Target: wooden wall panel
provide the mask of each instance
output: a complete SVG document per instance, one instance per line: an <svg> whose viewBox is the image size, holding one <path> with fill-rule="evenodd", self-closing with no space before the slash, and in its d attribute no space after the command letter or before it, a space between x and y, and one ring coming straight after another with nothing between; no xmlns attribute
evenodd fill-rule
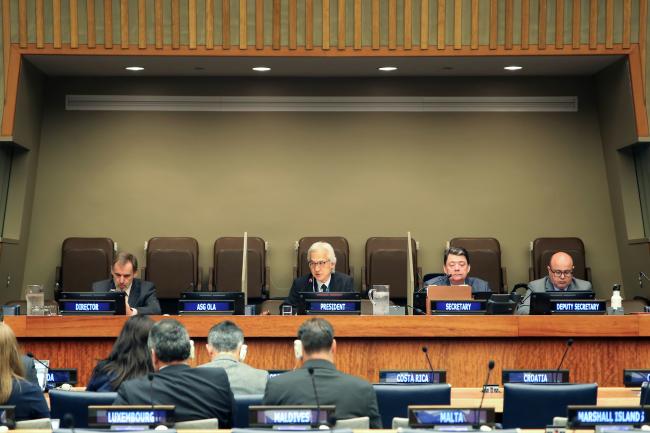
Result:
<svg viewBox="0 0 650 433"><path fill-rule="evenodd" d="M644 80L648 78L646 78L646 69L647 33L648 7L647 0L639 0L639 44L641 61ZM647 87L647 83L644 81L644 82Z"/></svg>
<svg viewBox="0 0 650 433"><path fill-rule="evenodd" d="M128 0L120 0L120 45L123 50L129 48L129 7Z"/></svg>
<svg viewBox="0 0 650 433"><path fill-rule="evenodd" d="M246 49L248 45L247 36L248 32L247 31L247 0L239 0L239 49Z"/></svg>
<svg viewBox="0 0 650 433"><path fill-rule="evenodd" d="M69 8L70 42L70 48L78 48L79 44L79 39L78 16L78 4L77 0L69 0Z"/></svg>
<svg viewBox="0 0 650 433"><path fill-rule="evenodd" d="M113 31L112 8L112 0L104 0L104 6L103 10L104 18L104 48L111 49L113 46Z"/></svg>
<svg viewBox="0 0 650 433"><path fill-rule="evenodd" d="M446 46L446 0L438 0L437 23L437 50L443 50Z"/></svg>
<svg viewBox="0 0 650 433"><path fill-rule="evenodd" d="M631 30L631 8L632 10L631 0L623 0L623 27L622 42L623 48L630 48Z"/></svg>
<svg viewBox="0 0 650 433"><path fill-rule="evenodd" d="M614 19L614 7L613 0L606 0L606 6L605 19L606 23L605 42L606 48L613 48Z"/></svg>
<svg viewBox="0 0 650 433"><path fill-rule="evenodd" d="M572 9L572 48L576 49L580 47L581 39L581 0L573 0Z"/></svg>
<svg viewBox="0 0 650 433"><path fill-rule="evenodd" d="M27 47L28 41L27 1L28 0L19 0L18 5L18 10L19 42L19 47L23 48Z"/></svg>
<svg viewBox="0 0 650 433"><path fill-rule="evenodd" d="M5 89L7 89L6 85L8 77L8 72L10 55L11 39L10 0L1 0L2 4L2 18L3 22L2 29L2 33L3 67L3 74L5 85Z"/></svg>
<svg viewBox="0 0 650 433"><path fill-rule="evenodd" d="M591 50L597 48L598 26L598 0L590 0L590 4L589 31L589 46Z"/></svg>
<svg viewBox="0 0 650 433"><path fill-rule="evenodd" d="M457 50L462 48L462 4L463 6L462 0L454 0L454 38L453 47Z"/></svg>
<svg viewBox="0 0 650 433"><path fill-rule="evenodd" d="M388 49L392 50L396 49L397 45L397 0L388 0Z"/></svg>
<svg viewBox="0 0 650 433"><path fill-rule="evenodd" d="M471 0L471 15L470 38L470 47L474 50L478 49L479 45L479 5L478 0Z"/></svg>
<svg viewBox="0 0 650 433"><path fill-rule="evenodd" d="M179 49L180 47L181 32L180 9L180 0L171 0L171 25L172 47L174 49Z"/></svg>
<svg viewBox="0 0 650 433"><path fill-rule="evenodd" d="M429 0L420 0L420 11L421 9L420 18L420 49L428 49L429 45Z"/></svg>
<svg viewBox="0 0 650 433"><path fill-rule="evenodd" d="M522 0L521 17L521 47L525 50L529 48L530 22L530 0Z"/></svg>
<svg viewBox="0 0 650 433"><path fill-rule="evenodd" d="M143 49L147 47L147 33L146 10L146 0L138 0L138 48Z"/></svg>
<svg viewBox="0 0 650 433"><path fill-rule="evenodd" d="M513 43L513 27L514 17L513 0L506 0L505 9L505 30L504 47L508 50L512 49Z"/></svg>
<svg viewBox="0 0 650 433"><path fill-rule="evenodd" d="M188 0L188 43L189 49L197 49L197 7L196 0Z"/></svg>
<svg viewBox="0 0 650 433"><path fill-rule="evenodd" d="M94 0L86 0L87 22L87 46L90 48L94 48L96 45L96 38L95 15L95 4Z"/></svg>
<svg viewBox="0 0 650 433"><path fill-rule="evenodd" d="M36 0L35 5L35 10L36 18L35 16L36 24L36 44L37 48L44 48L45 30L44 5L44 0Z"/></svg>
<svg viewBox="0 0 650 433"><path fill-rule="evenodd" d="M539 0L539 6L538 29L538 46L541 50L546 48L547 32L547 12L548 14L547 5L547 0Z"/></svg>
<svg viewBox="0 0 650 433"><path fill-rule="evenodd" d="M205 5L204 44L207 49L214 49L214 21L215 15L214 0L205 0ZM226 23L222 20L222 45L225 49L226 45L230 45L229 34L230 29L228 24L227 30L228 34L228 40L226 43ZM230 9L229 0L225 0L222 4L223 10L227 9L229 18Z"/></svg>
<svg viewBox="0 0 650 433"><path fill-rule="evenodd" d="M372 0L371 7L371 18L372 22L371 39L371 43L372 49L380 49L380 32L379 34L380 26L380 0ZM424 0L422 1L428 1Z"/></svg>
<svg viewBox="0 0 650 433"><path fill-rule="evenodd" d="M297 0L289 0L289 41L288 43L289 49L295 50L297 47L297 24L298 19L297 8Z"/></svg>
<svg viewBox="0 0 650 433"><path fill-rule="evenodd" d="M163 21L163 0L155 0L154 7L154 22L155 44L156 49L162 49L164 44Z"/></svg>
<svg viewBox="0 0 650 433"><path fill-rule="evenodd" d="M305 49L309 50L313 49L314 19L313 0L305 0Z"/></svg>
<svg viewBox="0 0 650 433"><path fill-rule="evenodd" d="M264 0L255 0L255 46L258 51L264 48Z"/></svg>
<svg viewBox="0 0 650 433"><path fill-rule="evenodd" d="M62 44L62 39L61 16L61 0L52 0L52 9L53 31L53 48L61 48Z"/></svg>
<svg viewBox="0 0 650 433"><path fill-rule="evenodd" d="M555 29L555 47L559 49L563 48L564 44L564 0L556 0L556 6Z"/></svg>
<svg viewBox="0 0 650 433"><path fill-rule="evenodd" d="M410 50L412 47L412 37L413 29L412 16L413 12L412 7L412 0L404 0L403 13L404 17L403 19L404 35L404 39L403 46L405 50Z"/></svg>
<svg viewBox="0 0 650 433"><path fill-rule="evenodd" d="M346 0L338 0L337 7L337 49L341 50L345 49L346 43Z"/></svg>
<svg viewBox="0 0 650 433"><path fill-rule="evenodd" d="M490 0L490 4L489 37L489 48L494 51L497 47L498 39L498 0Z"/></svg>

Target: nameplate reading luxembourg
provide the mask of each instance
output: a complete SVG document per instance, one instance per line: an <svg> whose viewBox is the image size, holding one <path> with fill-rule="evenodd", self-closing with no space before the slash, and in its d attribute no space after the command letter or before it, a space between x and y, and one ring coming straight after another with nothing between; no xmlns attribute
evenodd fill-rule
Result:
<svg viewBox="0 0 650 433"><path fill-rule="evenodd" d="M542 384L565 383L569 383L569 370L502 370L502 383L519 383Z"/></svg>
<svg viewBox="0 0 650 433"><path fill-rule="evenodd" d="M446 383L446 370L436 370L432 371L428 370L380 370L379 375L379 383L385 383L392 384L390 383L407 384L433 384Z"/></svg>
<svg viewBox="0 0 650 433"><path fill-rule="evenodd" d="M134 426L147 426L152 427L160 425L172 426L175 422L175 407L170 405L135 405L113 406L100 406L88 406L88 425L91 427Z"/></svg>
<svg viewBox="0 0 650 433"><path fill-rule="evenodd" d="M637 406L629 407L614 407L592 406L569 406L567 410L569 428L575 428L592 429L597 426L608 425L616 425L639 426L650 422L650 408Z"/></svg>

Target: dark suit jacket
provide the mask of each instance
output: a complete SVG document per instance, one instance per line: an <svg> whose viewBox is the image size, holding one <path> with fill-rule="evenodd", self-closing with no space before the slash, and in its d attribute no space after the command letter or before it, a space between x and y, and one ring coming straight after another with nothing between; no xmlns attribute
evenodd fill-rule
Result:
<svg viewBox="0 0 650 433"><path fill-rule="evenodd" d="M310 274L294 279L289 295L283 304L288 304L295 307L299 304L300 296L299 297L300 292L314 292L315 278ZM353 292L354 290L353 278L346 274L337 272L332 272L329 288L329 292Z"/></svg>
<svg viewBox="0 0 650 433"><path fill-rule="evenodd" d="M25 371L25 379L30 382L38 386L39 386L35 365L35 361L30 357L23 355L22 357L22 361L24 365Z"/></svg>
<svg viewBox="0 0 650 433"><path fill-rule="evenodd" d="M16 405L15 416L16 420L24 420L46 418L50 418L50 411L39 386L27 381L14 379L12 382L12 391L8 400L2 405Z"/></svg>
<svg viewBox="0 0 650 433"><path fill-rule="evenodd" d="M153 283L139 279L134 278L128 300L130 308L137 308L138 314L153 315L157 315L161 314L161 310L159 302L156 296L155 287ZM113 279L109 279L93 283L92 288L93 292L106 292L116 289Z"/></svg>
<svg viewBox="0 0 650 433"><path fill-rule="evenodd" d="M169 365L153 375L152 383L146 377L125 381L120 385L114 405L133 404L166 404L175 405L175 416L177 421L184 421L215 418L219 419L219 428L230 428L232 423L233 397L227 375L222 368L192 368L184 364Z"/></svg>
<svg viewBox="0 0 650 433"><path fill-rule="evenodd" d="M382 428L382 424L378 409L376 394L371 384L357 377L345 374L337 370L333 364L324 360L311 360L305 362L302 368L273 377L268 380L263 401L263 405L315 405L316 401L311 378L307 369L313 368L319 403L323 405L336 405L336 420L367 416L369 416L371 428Z"/></svg>

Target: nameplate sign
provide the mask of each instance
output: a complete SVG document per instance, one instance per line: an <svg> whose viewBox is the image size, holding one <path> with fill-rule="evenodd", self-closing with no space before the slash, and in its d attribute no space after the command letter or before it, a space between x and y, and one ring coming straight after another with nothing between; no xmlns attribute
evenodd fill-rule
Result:
<svg viewBox="0 0 650 433"><path fill-rule="evenodd" d="M568 422L568 427L571 428L593 429L597 426L608 425L615 425L638 426L650 422L650 408L638 406L626 407L581 406L569 406L567 410Z"/></svg>
<svg viewBox="0 0 650 433"><path fill-rule="evenodd" d="M542 384L565 383L569 383L569 370L502 370L502 383L519 383Z"/></svg>
<svg viewBox="0 0 650 433"><path fill-rule="evenodd" d="M57 369L49 368L47 372L47 384L50 388L54 387L59 386L65 383L73 385L77 383L77 369Z"/></svg>
<svg viewBox="0 0 650 433"><path fill-rule="evenodd" d="M110 300L66 300L60 302L60 310L63 315L111 315L115 314L115 302Z"/></svg>
<svg viewBox="0 0 650 433"><path fill-rule="evenodd" d="M564 300L550 299L551 314L606 314L606 300Z"/></svg>
<svg viewBox="0 0 650 433"><path fill-rule="evenodd" d="M360 301L350 300L305 300L305 308L306 314L344 314L342 315L351 314L360 314L360 308L361 306Z"/></svg>
<svg viewBox="0 0 650 433"><path fill-rule="evenodd" d="M171 405L136 405L114 406L105 406L88 406L88 423L89 427L137 426L143 426L154 427L160 425L173 426L175 422L174 411L175 407Z"/></svg>
<svg viewBox="0 0 650 433"><path fill-rule="evenodd" d="M634 370L630 369L626 369L624 372L624 376L623 380L624 386L629 387L640 387L645 382L650 382L650 370L644 369Z"/></svg>
<svg viewBox="0 0 650 433"><path fill-rule="evenodd" d="M191 314L224 315L233 315L235 308L234 301L230 300L187 300L179 299L179 314Z"/></svg>
<svg viewBox="0 0 650 433"><path fill-rule="evenodd" d="M433 384L446 383L446 370L436 370L432 371L428 370L380 370L379 375L379 383L396 384Z"/></svg>
<svg viewBox="0 0 650 433"><path fill-rule="evenodd" d="M5 426L10 429L14 429L16 425L15 414L15 405L0 405L0 426Z"/></svg>
<svg viewBox="0 0 650 433"><path fill-rule="evenodd" d="M272 428L289 427L292 429L308 429L322 425L329 425L329 421L333 419L335 410L335 406L331 405L323 405L319 407L313 406L249 406L249 426L252 428Z"/></svg>
<svg viewBox="0 0 650 433"><path fill-rule="evenodd" d="M440 314L485 314L486 310L486 300L431 300L431 315Z"/></svg>
<svg viewBox="0 0 650 433"><path fill-rule="evenodd" d="M408 411L409 427L418 428L434 428L438 426L467 426L494 425L495 421L495 413L494 408L455 408L436 406L409 406Z"/></svg>

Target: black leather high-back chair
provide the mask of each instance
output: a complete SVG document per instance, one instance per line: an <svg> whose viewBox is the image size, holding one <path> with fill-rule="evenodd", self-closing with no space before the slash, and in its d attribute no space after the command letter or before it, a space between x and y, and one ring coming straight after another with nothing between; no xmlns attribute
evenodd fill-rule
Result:
<svg viewBox="0 0 650 433"><path fill-rule="evenodd" d="M372 237L367 240L365 248L365 268L363 284L364 292L374 285L390 285L390 298L402 300L406 298L407 284L407 237ZM416 245L416 241L411 238L412 244L413 263L414 271L414 288L417 290L421 283L419 278L421 271L418 265Z"/></svg>
<svg viewBox="0 0 650 433"><path fill-rule="evenodd" d="M408 416L408 405L449 405L451 397L451 386L448 384L373 384L377 397L378 407L382 420L383 428L388 429L392 428L392 421L394 417L400 417L404 418Z"/></svg>
<svg viewBox="0 0 650 433"><path fill-rule="evenodd" d="M591 281L591 270L586 264L586 256L584 244L580 238L572 237L564 238L537 238L532 242L531 257L531 262L532 266L529 270L529 274L530 280L538 279L547 275L547 266L550 262L550 258L557 252L562 251L567 253L572 257L574 264L574 271L573 276L579 279Z"/></svg>
<svg viewBox="0 0 650 433"><path fill-rule="evenodd" d="M261 393L258 395L254 394L252 395L235 395L234 397L233 428L249 428L249 406L261 405L264 397Z"/></svg>
<svg viewBox="0 0 650 433"><path fill-rule="evenodd" d="M65 414L73 415L75 428L88 428L88 406L95 405L111 405L117 396L117 392L97 392L75 391L51 390L49 392L51 419L59 419L63 422Z"/></svg>
<svg viewBox="0 0 650 433"><path fill-rule="evenodd" d="M567 405L595 405L597 401L597 384L513 384L509 383L504 385L503 418L503 429L516 428L541 429L552 424L553 416L567 417Z"/></svg>
<svg viewBox="0 0 650 433"><path fill-rule="evenodd" d="M241 291L241 282L243 247L243 237L222 237L215 240L214 247L213 266L210 273L211 291L236 292ZM257 237L248 237L247 244L248 299L265 299L269 294L268 285L270 271L266 263L266 248L264 239Z"/></svg>
<svg viewBox="0 0 650 433"><path fill-rule="evenodd" d="M467 249L471 263L470 276L477 277L482 279L488 282L493 293L507 293L506 269L502 267L500 243L496 238L457 237L450 240L449 247L461 247Z"/></svg>
<svg viewBox="0 0 650 433"><path fill-rule="evenodd" d="M61 257L61 264L57 269L57 283L60 291L77 292L90 291L93 282L108 279L111 275L111 266L114 255L114 241L109 238L92 238L72 237L64 240L62 244Z"/></svg>

